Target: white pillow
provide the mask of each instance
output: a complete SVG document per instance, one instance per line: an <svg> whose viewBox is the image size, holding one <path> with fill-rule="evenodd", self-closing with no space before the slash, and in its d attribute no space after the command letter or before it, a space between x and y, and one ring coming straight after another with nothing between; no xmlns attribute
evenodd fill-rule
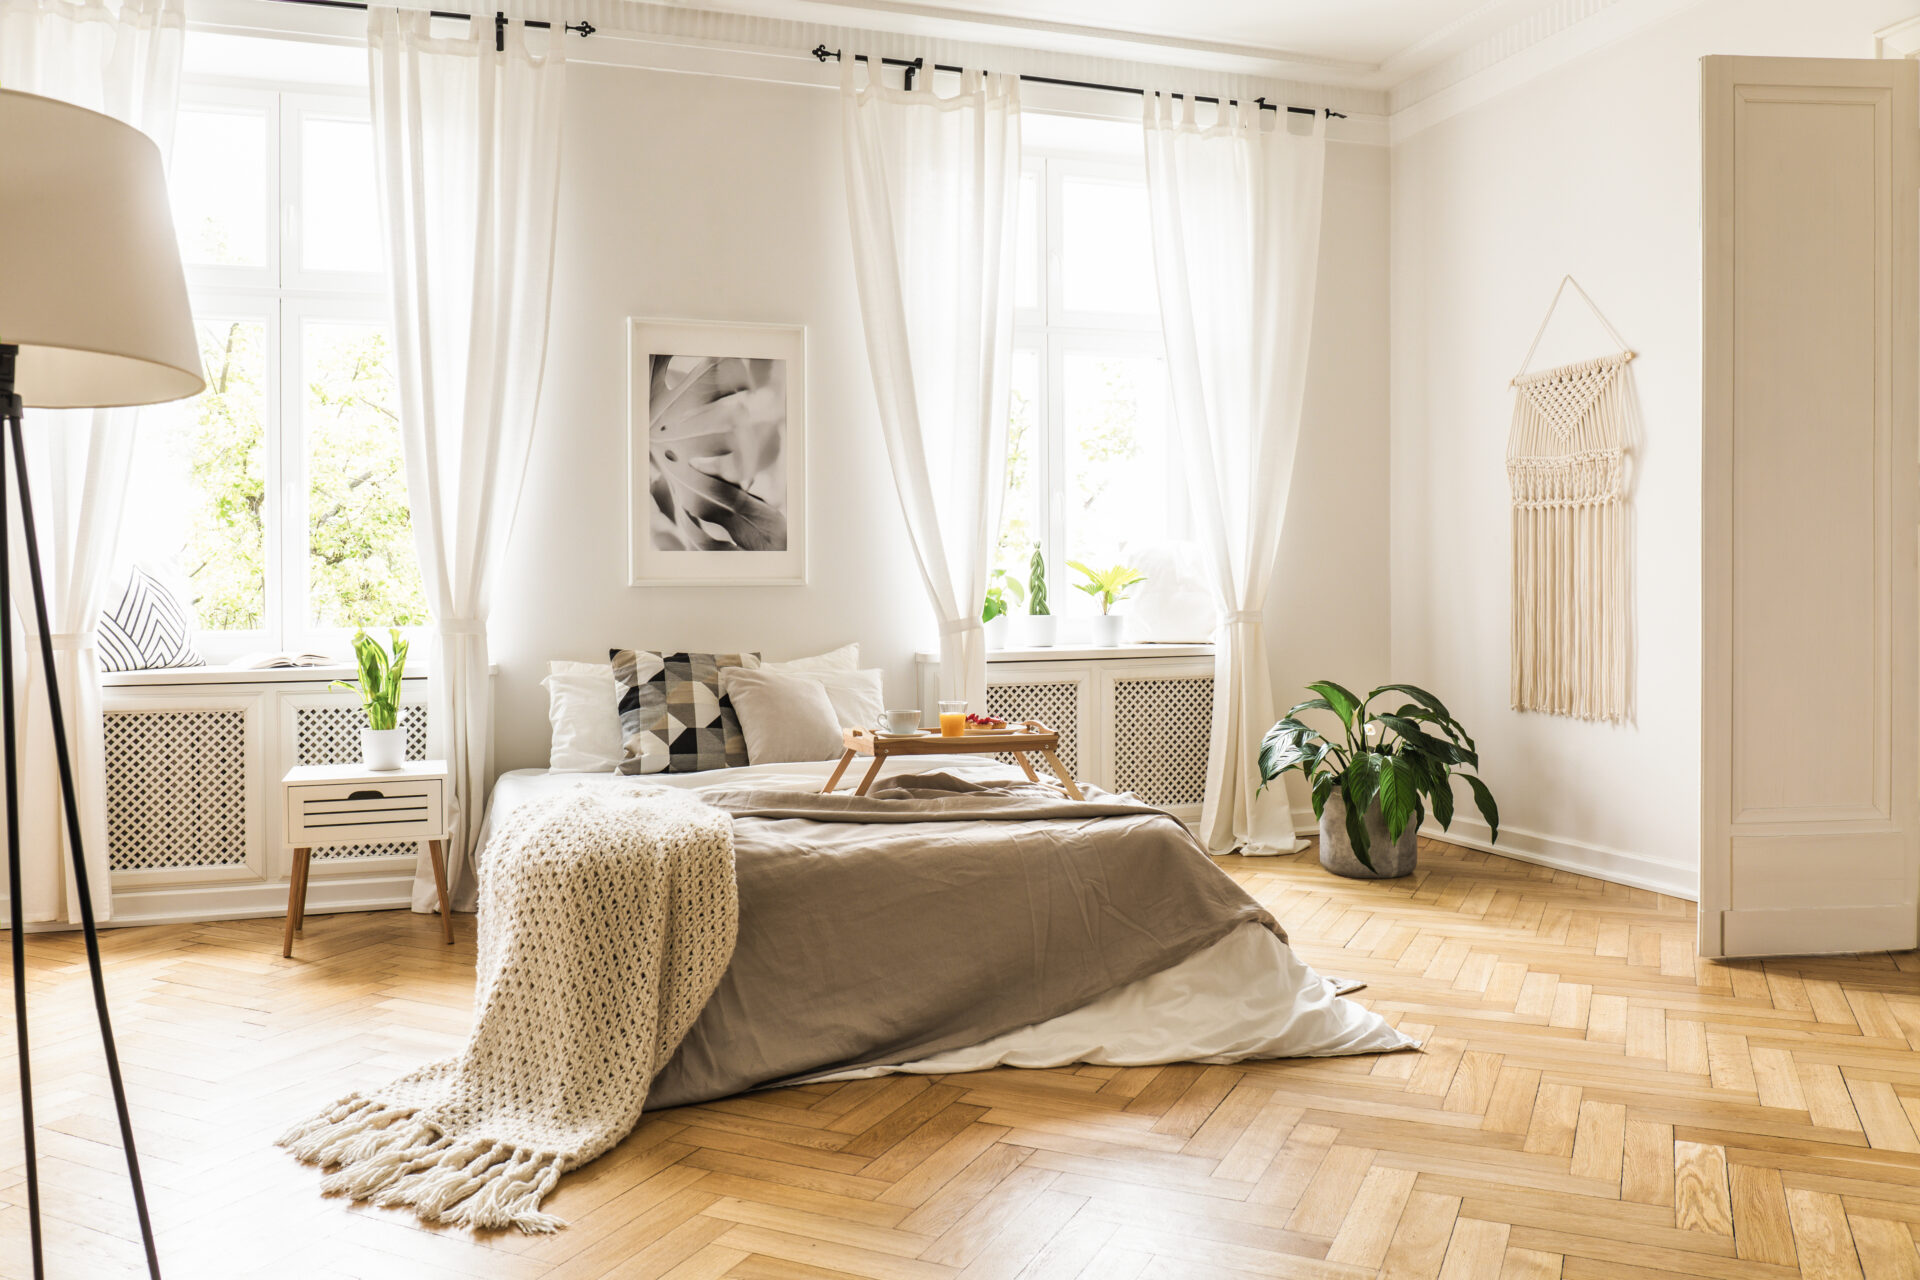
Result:
<svg viewBox="0 0 1920 1280"><path fill-rule="evenodd" d="M801 673L823 686L841 727L876 727L885 708L883 673L880 669L863 670L818 670Z"/></svg>
<svg viewBox="0 0 1920 1280"><path fill-rule="evenodd" d="M787 673L728 666L719 671L720 688L733 707L746 743L749 760L753 765L836 759L844 748L835 712L822 682L809 673Z"/></svg>
<svg viewBox="0 0 1920 1280"><path fill-rule="evenodd" d="M859 647L857 641L823 654L780 662L762 662L760 670L787 673L833 671L851 671L857 669L859 664Z"/></svg>
<svg viewBox="0 0 1920 1280"><path fill-rule="evenodd" d="M549 675L542 681L550 696L549 712L551 725L550 770L558 772L609 772L617 769L624 755L615 684L610 664L563 661L549 663Z"/></svg>

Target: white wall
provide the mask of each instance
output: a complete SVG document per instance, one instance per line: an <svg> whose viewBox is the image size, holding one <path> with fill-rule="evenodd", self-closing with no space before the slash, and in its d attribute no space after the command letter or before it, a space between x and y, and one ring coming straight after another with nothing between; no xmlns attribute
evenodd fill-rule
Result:
<svg viewBox="0 0 1920 1280"><path fill-rule="evenodd" d="M1484 774L1502 805L1502 848L1691 896L1698 879L1700 743L1700 315L1698 58L1710 54L1871 57L1871 33L1920 9L1914 0L1715 0L1401 140L1392 150L1392 661L1397 677L1426 685L1448 702L1480 743ZM1509 711L1509 531L1504 456L1514 374L1557 282L1571 271L1639 354L1631 366L1645 419L1634 479L1637 719L1621 728ZM1564 307L1536 365L1602 353L1608 343L1575 305Z"/></svg>
<svg viewBox="0 0 1920 1280"><path fill-rule="evenodd" d="M855 638L886 673L890 698L913 699L912 654L935 640L885 462L863 344L845 218L837 96L830 90L577 64L570 80L550 355L534 455L490 623L497 687L496 757L501 769L543 765L549 740L541 678L549 658L600 658L611 645L721 650L756 648L775 658L819 651ZM807 324L810 372L811 584L792 588L633 588L626 585L624 319L637 315ZM1276 604L1273 656L1280 695L1319 675L1372 680L1386 658L1385 523L1378 504L1386 479L1386 156L1384 148L1344 144L1332 147L1313 383ZM1374 514L1356 531L1347 508L1353 494L1367 495Z"/></svg>

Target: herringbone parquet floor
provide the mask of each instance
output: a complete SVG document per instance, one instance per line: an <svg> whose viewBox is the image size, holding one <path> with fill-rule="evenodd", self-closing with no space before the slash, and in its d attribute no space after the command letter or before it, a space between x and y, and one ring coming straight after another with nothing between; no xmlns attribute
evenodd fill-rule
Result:
<svg viewBox="0 0 1920 1280"><path fill-rule="evenodd" d="M1345 1060L902 1077L757 1095L649 1117L617 1150L567 1179L549 1205L575 1225L552 1238L425 1231L405 1214L359 1209L317 1195L315 1174L270 1146L287 1121L338 1095L455 1048L469 1016L471 920L454 950L439 945L433 920L396 913L311 918L296 961L279 957L277 921L110 932L111 981L169 1276L558 1280L813 1277L1369 1277L1516 1280L1544 1277L1920 1277L1920 979L1914 954L1725 965L1695 961L1689 903L1429 843L1415 878L1369 885L1327 877L1306 854L1224 864L1287 923L1302 954L1324 971L1368 980L1364 998L1426 1041L1425 1052ZM80 948L71 936L35 937L29 946L54 1276L138 1274L105 1084L91 1037ZM17 1115L0 1116L0 1275L24 1275L24 1218Z"/></svg>

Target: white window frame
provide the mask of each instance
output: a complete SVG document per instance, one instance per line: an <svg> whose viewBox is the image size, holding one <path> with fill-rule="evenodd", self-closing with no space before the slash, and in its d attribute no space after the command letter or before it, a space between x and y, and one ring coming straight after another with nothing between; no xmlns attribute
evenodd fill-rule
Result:
<svg viewBox="0 0 1920 1280"><path fill-rule="evenodd" d="M303 366L304 327L312 320L392 325L385 273L312 271L302 267L302 127L308 119L370 120L365 90L314 86L284 87L266 82L190 77L182 86L181 110L237 108L266 114L267 264L263 267L185 265L190 296L196 314L265 320L267 418L263 507L264 627L256 631L201 630L195 638L207 660L218 664L253 650L317 651L350 658L349 628L319 628L309 622L308 501Z"/></svg>
<svg viewBox="0 0 1920 1280"><path fill-rule="evenodd" d="M1064 187L1071 178L1144 184L1144 165L1130 165L1077 152L1030 148L1023 157L1022 174L1039 182L1040 251L1033 266L1039 275L1038 306L1015 306L1013 346L1017 352L1032 352L1036 358L1038 383L1034 409L1034 482L1039 495L1039 541L1047 562L1055 612L1062 613L1080 597L1062 594L1071 581L1066 570L1066 513L1067 443L1064 364L1071 351L1164 357L1164 338L1158 309L1134 314L1077 311L1066 308L1064 281ZM1177 532L1186 526L1186 497L1176 474L1169 481L1168 523ZM1170 396L1166 412L1171 423Z"/></svg>

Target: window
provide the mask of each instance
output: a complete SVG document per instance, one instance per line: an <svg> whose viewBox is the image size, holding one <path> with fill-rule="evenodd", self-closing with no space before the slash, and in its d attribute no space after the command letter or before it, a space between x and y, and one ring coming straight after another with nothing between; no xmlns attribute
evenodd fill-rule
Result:
<svg viewBox="0 0 1920 1280"><path fill-rule="evenodd" d="M297 93L224 84L189 87L183 97L169 176L172 200L209 386L199 398L147 411L141 420L136 477L125 533L129 557L167 570L195 608L208 657L217 662L245 650L314 648L339 653L351 628L422 625L427 617L408 511L384 284L371 127L363 92Z"/></svg>
<svg viewBox="0 0 1920 1280"><path fill-rule="evenodd" d="M1183 478L1169 438L1170 405L1154 275L1145 178L1141 162L1101 157L1082 148L1051 148L1029 144L1022 177L1006 489L994 564L1024 584L1033 547L1044 549L1053 613L1065 615L1097 613L1097 602L1070 587L1080 578L1067 567L1071 559L1106 568L1147 543L1183 535ZM1127 136L1137 155L1136 127Z"/></svg>

